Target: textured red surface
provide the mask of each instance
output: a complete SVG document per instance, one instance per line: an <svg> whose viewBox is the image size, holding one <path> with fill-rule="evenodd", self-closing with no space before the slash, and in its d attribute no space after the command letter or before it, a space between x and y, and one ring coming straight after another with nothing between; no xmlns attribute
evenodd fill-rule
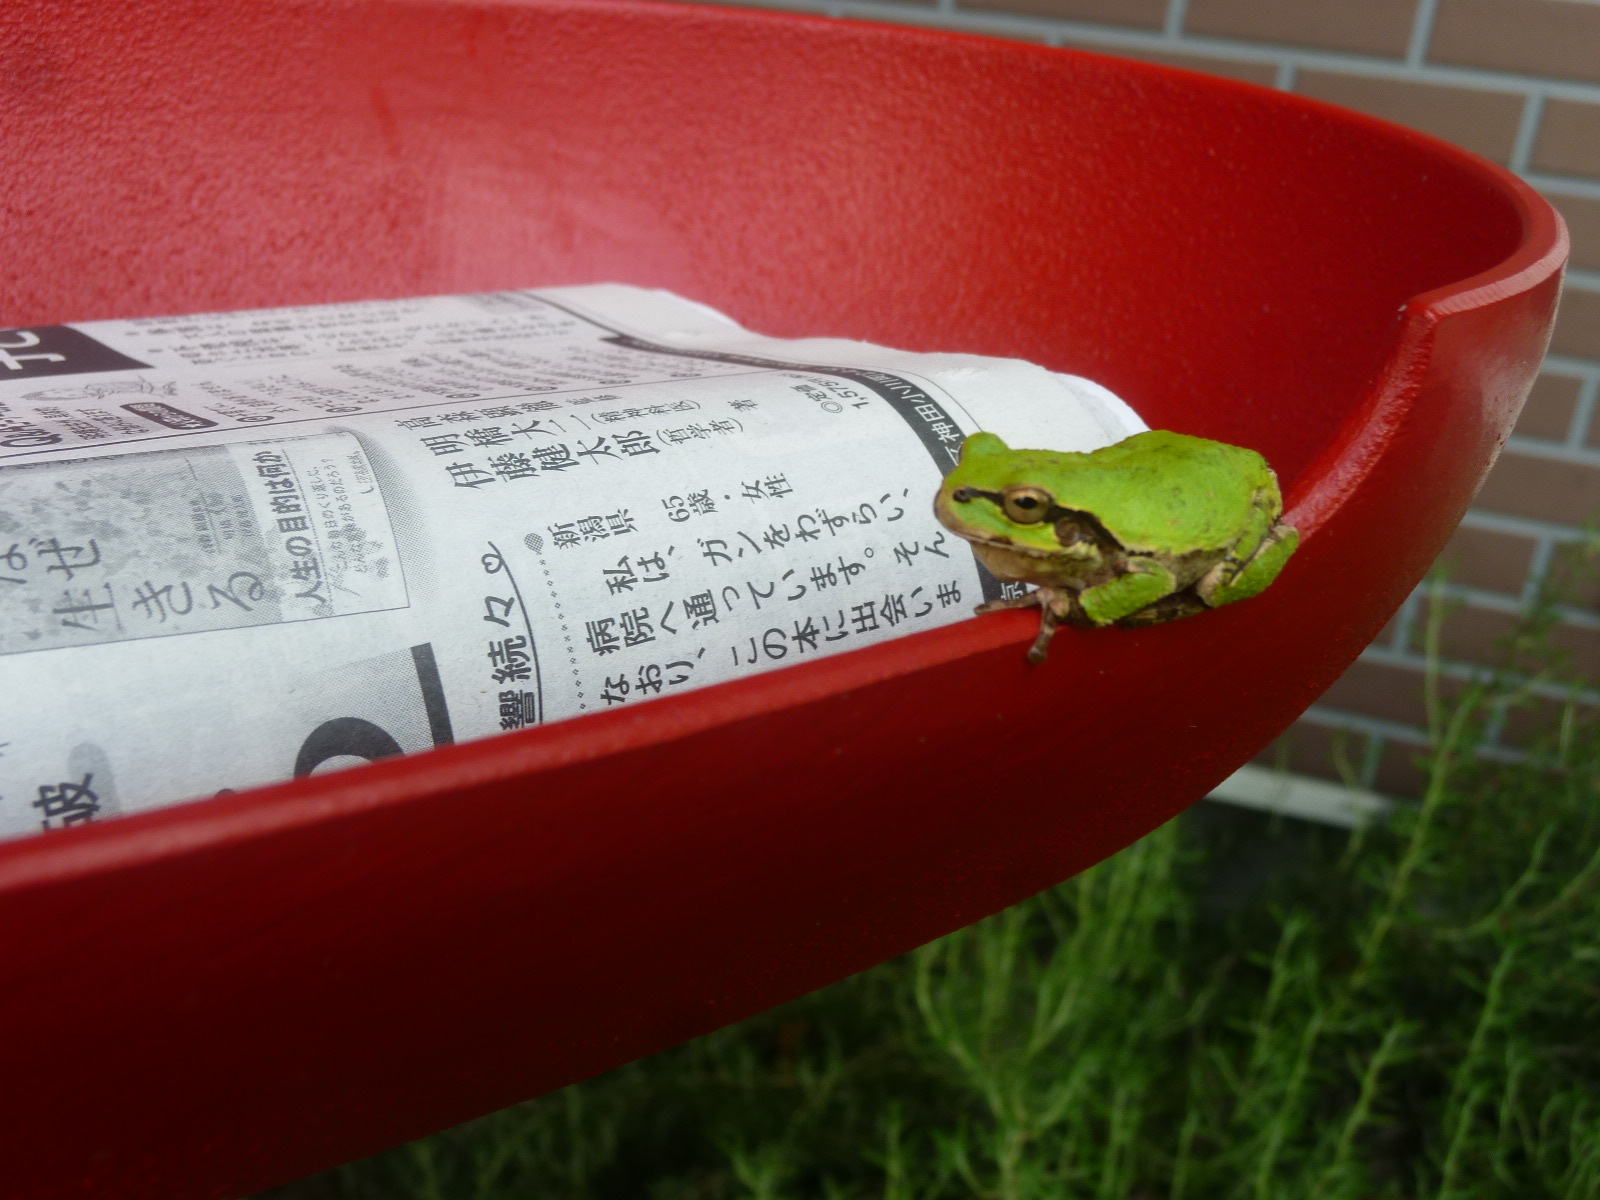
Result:
<svg viewBox="0 0 1600 1200"><path fill-rule="evenodd" d="M5 247L0 322L23 323L612 279L673 288L776 335L841 334L915 348L1016 355L1102 379L1156 424L1255 445L1279 468L1305 545L1262 598L1167 627L1060 635L1045 668L1024 665L1036 616L996 616L696 694L325 777L0 847L0 1152L7 1196L225 1197L309 1172L609 1068L814 988L1007 905L1118 850L1199 797L1287 725L1380 628L1444 543L1504 438L1545 345L1567 240L1551 209L1505 172L1423 137L1296 98L1153 67L988 40L733 11L607 3L243 3L11 0L0 11L0 227Z"/></svg>

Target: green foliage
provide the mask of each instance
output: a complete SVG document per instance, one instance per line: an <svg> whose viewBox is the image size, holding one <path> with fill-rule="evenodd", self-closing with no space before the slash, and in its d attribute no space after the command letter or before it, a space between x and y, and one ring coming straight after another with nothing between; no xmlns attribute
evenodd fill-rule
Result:
<svg viewBox="0 0 1600 1200"><path fill-rule="evenodd" d="M1514 1200L1600 1198L1600 735L1575 703L1560 706L1529 762L1485 762L1471 753L1488 722L1554 676L1524 671L1474 680L1447 705L1430 686L1434 741L1427 794L1384 827L1353 836L1204 806L1060 888L865 974L654 1059L275 1193L279 1200L499 1200L511 1197L682 1200L753 1198L1255 1200L1276 1197ZM1511 649L1520 669L1542 653L1538 616Z"/></svg>

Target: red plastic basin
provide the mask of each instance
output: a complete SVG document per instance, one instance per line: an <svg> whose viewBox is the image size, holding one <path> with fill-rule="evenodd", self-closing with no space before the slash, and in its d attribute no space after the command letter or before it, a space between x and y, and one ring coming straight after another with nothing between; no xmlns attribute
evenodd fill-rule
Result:
<svg viewBox="0 0 1600 1200"><path fill-rule="evenodd" d="M608 280L672 288L772 335L844 335L913 348L1021 356L1105 382L1158 425L1255 446L1278 467L1304 545L1276 586L1252 602L1154 629L1062 633L1043 669L1024 664L1037 616L994 616L707 691L361 769L0 846L0 1157L7 1196L224 1196L307 1173L603 1070L802 993L1003 907L1116 851L1196 800L1286 726L1379 630L1443 545L1511 426L1549 334L1567 239L1553 210L1505 171L1428 138L1299 98L1165 69L1033 46L805 18L629 3L244 3L12 0L0 10L1 320L12 324Z"/></svg>

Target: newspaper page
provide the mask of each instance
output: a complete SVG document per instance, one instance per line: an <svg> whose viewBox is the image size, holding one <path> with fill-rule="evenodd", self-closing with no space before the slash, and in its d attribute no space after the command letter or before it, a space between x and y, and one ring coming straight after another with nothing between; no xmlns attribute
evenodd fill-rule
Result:
<svg viewBox="0 0 1600 1200"><path fill-rule="evenodd" d="M0 837L51 830L651 700L962 619L1003 588L932 515L931 499L968 433L988 428L1014 444L1089 451L1144 429L1134 412L1101 386L1017 361L909 353L838 340L783 341L756 336L708 309L662 292L605 285L0 330Z"/></svg>

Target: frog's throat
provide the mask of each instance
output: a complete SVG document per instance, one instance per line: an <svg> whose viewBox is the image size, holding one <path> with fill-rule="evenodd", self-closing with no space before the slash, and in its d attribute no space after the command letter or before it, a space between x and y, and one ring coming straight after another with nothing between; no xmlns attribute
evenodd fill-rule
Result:
<svg viewBox="0 0 1600 1200"><path fill-rule="evenodd" d="M973 545L1037 560L1044 560L1054 563L1077 563L1081 565L1090 565L1095 557L1090 554L1075 554L1071 548L1058 545L1047 547L1034 547L1003 536L992 536L963 531L961 536ZM1121 549L1113 541L1112 548Z"/></svg>
<svg viewBox="0 0 1600 1200"><path fill-rule="evenodd" d="M1089 576L1097 573L1095 566L1063 555L1019 546L1012 542L989 539L969 539L979 560L999 579L1080 588L1087 583Z"/></svg>
<svg viewBox="0 0 1600 1200"><path fill-rule="evenodd" d="M1017 543L1008 538L982 536L963 532L963 537L972 544L1033 558L1058 560L1063 556L1060 546L1053 548L1036 548Z"/></svg>

